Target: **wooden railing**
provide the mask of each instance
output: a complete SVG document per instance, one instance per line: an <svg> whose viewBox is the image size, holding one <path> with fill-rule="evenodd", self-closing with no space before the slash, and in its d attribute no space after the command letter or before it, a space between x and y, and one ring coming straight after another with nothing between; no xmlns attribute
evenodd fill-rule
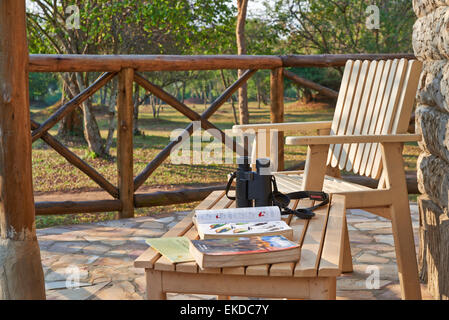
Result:
<svg viewBox="0 0 449 320"><path fill-rule="evenodd" d="M271 101L270 110L272 123L284 122L283 86L284 76L295 81L294 75L283 68L290 67L331 67L344 66L347 60L374 60L399 58L414 59L414 54L351 54L349 55L316 55L304 56L300 55L280 56L172 56L168 55L146 56L52 55L30 55L29 64L29 72L103 72L103 74L84 90L62 106L43 123L31 121L32 141L41 139L73 165L83 172L114 198L112 199L85 201L35 202L37 215L44 215L119 211L119 218L134 217L134 208L201 200L212 188L204 188L194 194L186 190L175 192L136 194L134 193L169 156L171 151L181 142L181 135L177 140L171 141L134 179L133 166L133 83L136 83L178 111L192 121L185 129L189 136L193 133L194 121L199 121L203 129L216 129L223 143L232 143L227 146L239 154L249 151L243 146L239 146L234 139L226 138L226 134L208 120L230 97L260 69L271 69L270 93ZM117 186L110 182L97 171L51 135L48 131L78 106L93 95L116 76L120 77L117 104L117 160L118 182ZM164 71L220 70L221 69L243 69L247 71L229 87L200 115L160 87L152 83L138 72ZM278 169L283 170L283 136L279 134L278 151L279 160ZM333 91L324 87L317 87L318 90L326 90L329 95L336 95ZM299 85L304 85L304 79L296 79Z"/></svg>

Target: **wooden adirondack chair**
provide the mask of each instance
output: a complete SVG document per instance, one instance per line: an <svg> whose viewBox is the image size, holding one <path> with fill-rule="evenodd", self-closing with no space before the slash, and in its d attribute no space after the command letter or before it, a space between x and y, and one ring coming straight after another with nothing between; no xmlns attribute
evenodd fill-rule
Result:
<svg viewBox="0 0 449 320"><path fill-rule="evenodd" d="M245 131L254 130L258 141L265 141L255 148L257 157L270 156L273 162L277 160L264 144L270 146L274 140L272 131L308 132L312 129L318 130L318 136L294 136L286 138L286 145L308 145L305 170L300 172L277 172L275 175L280 188L294 185L303 190L319 190L346 195L346 208L360 208L391 220L396 253L399 277L403 299L421 299L421 295L411 217L402 155L403 143L420 140L420 135L406 134L412 110L422 65L419 61L402 59L379 61L347 61L342 80L333 121L322 122L237 125L233 129ZM343 170L357 174L379 179L378 189L374 189L344 181L338 178L338 174L329 177L330 168ZM344 271L352 271L352 263L348 238L346 229ZM266 135L267 129L272 132Z"/></svg>

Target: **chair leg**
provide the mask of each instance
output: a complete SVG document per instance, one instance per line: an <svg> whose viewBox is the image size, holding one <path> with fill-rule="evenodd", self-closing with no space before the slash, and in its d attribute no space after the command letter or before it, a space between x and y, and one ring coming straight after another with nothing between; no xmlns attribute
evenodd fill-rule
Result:
<svg viewBox="0 0 449 320"><path fill-rule="evenodd" d="M417 261L415 245L410 210L407 196L407 201L395 201L391 207L391 218L394 242L401 290L402 299L410 299L414 300L421 299L421 290L419 281Z"/></svg>
<svg viewBox="0 0 449 320"><path fill-rule="evenodd" d="M418 273L417 258L414 239L410 209L402 155L402 144L396 143L383 143L382 148L383 165L387 175L386 183L389 190L390 188L392 205L390 207L392 228L394 240L401 291L402 299L421 299L421 291Z"/></svg>

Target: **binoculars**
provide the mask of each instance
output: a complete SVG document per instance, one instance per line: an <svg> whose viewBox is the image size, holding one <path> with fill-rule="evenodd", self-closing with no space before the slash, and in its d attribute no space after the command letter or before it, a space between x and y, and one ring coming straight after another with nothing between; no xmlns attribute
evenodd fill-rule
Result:
<svg viewBox="0 0 449 320"><path fill-rule="evenodd" d="M262 158L256 160L256 172L251 171L250 162L250 158L246 156L239 158L237 171L233 172L228 182L226 188L226 196L231 200L236 200L236 208L251 207L278 206L281 210L281 214L293 214L302 219L310 219L316 214L312 211L329 203L329 197L327 193L320 191L298 191L285 194L278 191L275 177L271 175L270 168L270 159ZM288 207L291 199L302 199L306 198L315 201L315 205L309 208L298 208L294 210ZM233 180L236 179L236 188L235 197L227 195L231 187Z"/></svg>
<svg viewBox="0 0 449 320"><path fill-rule="evenodd" d="M256 172L251 171L250 164L250 158L246 156L239 158L239 164L236 173L236 206L240 208L243 207L252 207L273 206L272 195L272 178L270 170L270 159L266 158L261 158L256 160Z"/></svg>

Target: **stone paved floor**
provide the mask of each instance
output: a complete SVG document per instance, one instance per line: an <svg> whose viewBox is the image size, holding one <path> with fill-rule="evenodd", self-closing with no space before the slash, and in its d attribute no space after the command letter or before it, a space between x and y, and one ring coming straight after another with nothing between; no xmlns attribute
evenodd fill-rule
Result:
<svg viewBox="0 0 449 320"><path fill-rule="evenodd" d="M187 211L170 215L166 214L153 217L143 217L97 223L39 229L37 232L45 275L47 299L143 299L145 287L143 270L134 268L132 263L148 246L143 242L147 238L160 236L185 216ZM354 268L354 272L338 278L337 285L337 299L400 299L400 292L391 229L391 225L387 220L360 210L351 210L347 215L348 224ZM214 299L214 296L169 294L167 299ZM368 289L366 283L371 283L368 278L374 274L373 268L379 268L379 289ZM411 203L411 208L415 234L415 241L418 245L417 231L418 225L418 210L416 204ZM423 284L422 286L423 299L432 299ZM76 284L78 288L70 288L71 284Z"/></svg>

